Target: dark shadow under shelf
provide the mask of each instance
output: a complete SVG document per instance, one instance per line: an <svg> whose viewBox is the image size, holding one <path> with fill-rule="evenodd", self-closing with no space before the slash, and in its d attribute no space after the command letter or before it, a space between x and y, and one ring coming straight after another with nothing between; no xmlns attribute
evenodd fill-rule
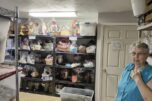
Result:
<svg viewBox="0 0 152 101"><path fill-rule="evenodd" d="M41 50L29 50L23 49L19 49L19 51L31 52L42 53L48 53L52 54L54 52L52 51L47 51L43 50L45 51Z"/></svg>
<svg viewBox="0 0 152 101"><path fill-rule="evenodd" d="M53 80L43 80L39 78L35 78L25 77L21 77L22 80L26 80L36 82L53 82Z"/></svg>
<svg viewBox="0 0 152 101"><path fill-rule="evenodd" d="M69 81L59 80L55 80L56 83L66 84L70 85L74 85L87 86L91 87L95 85L94 84L84 83L80 83L78 82L74 83Z"/></svg>
<svg viewBox="0 0 152 101"><path fill-rule="evenodd" d="M27 63L19 63L20 65L24 65L37 66L43 66L54 67L52 65L48 65L40 63L31 64Z"/></svg>
<svg viewBox="0 0 152 101"><path fill-rule="evenodd" d="M52 93L41 91L34 91L23 89L21 87L20 91L23 92L25 92L35 94L45 95L52 96L56 96Z"/></svg>
<svg viewBox="0 0 152 101"><path fill-rule="evenodd" d="M79 39L96 39L96 36L57 36L54 38L66 38L75 37Z"/></svg>
<svg viewBox="0 0 152 101"><path fill-rule="evenodd" d="M77 67L71 68L73 67L68 67L61 65L57 65L54 67L64 69L64 68L67 69L74 69L78 68L88 70L94 70L96 68L94 67L90 67L92 68L88 67L79 67L81 66Z"/></svg>
<svg viewBox="0 0 152 101"><path fill-rule="evenodd" d="M66 52L62 52L56 51L56 54L63 54L76 55L96 55L96 53L74 53Z"/></svg>

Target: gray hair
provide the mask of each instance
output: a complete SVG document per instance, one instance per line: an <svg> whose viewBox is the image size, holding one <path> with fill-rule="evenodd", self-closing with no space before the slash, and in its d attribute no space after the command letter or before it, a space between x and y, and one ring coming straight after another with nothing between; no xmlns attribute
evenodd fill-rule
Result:
<svg viewBox="0 0 152 101"><path fill-rule="evenodd" d="M147 54L148 52L149 54L149 47L146 43L139 41L137 42L135 42L130 45L130 47L129 52L132 53L135 48L143 48Z"/></svg>

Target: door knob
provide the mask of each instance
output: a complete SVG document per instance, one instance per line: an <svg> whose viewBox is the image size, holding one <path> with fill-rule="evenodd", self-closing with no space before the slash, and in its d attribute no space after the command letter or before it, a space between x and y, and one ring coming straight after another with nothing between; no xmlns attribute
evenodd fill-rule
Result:
<svg viewBox="0 0 152 101"><path fill-rule="evenodd" d="M103 72L107 73L107 70L105 69L103 69Z"/></svg>

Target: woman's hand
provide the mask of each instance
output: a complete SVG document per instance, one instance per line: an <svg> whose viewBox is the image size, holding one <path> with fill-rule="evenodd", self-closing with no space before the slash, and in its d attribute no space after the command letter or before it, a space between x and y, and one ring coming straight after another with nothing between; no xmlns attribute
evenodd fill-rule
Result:
<svg viewBox="0 0 152 101"><path fill-rule="evenodd" d="M152 85L151 87L152 84L149 80L148 84L145 84L143 80L142 79L140 71L140 68L134 68L134 70L132 70L130 75L133 80L135 81L142 96L144 100L145 101L152 101L152 96L151 98L152 94Z"/></svg>
<svg viewBox="0 0 152 101"><path fill-rule="evenodd" d="M140 70L135 68L135 69L131 71L131 77L137 84L138 82L138 81L142 79L140 72Z"/></svg>

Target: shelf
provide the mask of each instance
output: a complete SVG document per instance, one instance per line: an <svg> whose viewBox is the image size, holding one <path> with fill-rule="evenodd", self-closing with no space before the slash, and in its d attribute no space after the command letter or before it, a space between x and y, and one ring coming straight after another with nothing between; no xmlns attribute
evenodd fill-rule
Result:
<svg viewBox="0 0 152 101"><path fill-rule="evenodd" d="M36 94L45 95L52 96L53 94L48 92L40 91L34 91L21 88L20 91L23 92L31 93Z"/></svg>
<svg viewBox="0 0 152 101"><path fill-rule="evenodd" d="M145 4L149 5L152 4L152 0L148 0L150 1Z"/></svg>
<svg viewBox="0 0 152 101"><path fill-rule="evenodd" d="M28 36L38 37L51 38L53 38L53 36L47 35L21 35L19 34L20 37L30 37Z"/></svg>
<svg viewBox="0 0 152 101"><path fill-rule="evenodd" d="M35 39L40 39L44 40L49 39L53 40L55 38L53 36L45 35L34 35L36 36L33 35L29 35L28 38L32 40L33 37L33 41ZM34 39L34 37L35 37L35 38Z"/></svg>
<svg viewBox="0 0 152 101"><path fill-rule="evenodd" d="M34 64L24 63L20 63L18 64L24 65L37 66L45 66L54 67L51 65L42 64L38 63Z"/></svg>
<svg viewBox="0 0 152 101"><path fill-rule="evenodd" d="M43 35L18 35L21 37L27 37L31 36L37 38L53 38L51 39L56 38L63 38L76 37L79 39L84 39L82 38L87 39L95 39L97 37L95 36L57 36Z"/></svg>
<svg viewBox="0 0 152 101"><path fill-rule="evenodd" d="M15 65L15 59L13 60L4 60L4 63L3 64L11 65Z"/></svg>
<svg viewBox="0 0 152 101"><path fill-rule="evenodd" d="M55 80L56 84L57 83L65 84L74 85L87 86L94 86L94 84L84 83L77 83L79 82L74 83L69 81L59 80Z"/></svg>
<svg viewBox="0 0 152 101"><path fill-rule="evenodd" d="M96 55L96 53L74 53L66 52L62 52L56 51L56 54L63 54L76 55Z"/></svg>
<svg viewBox="0 0 152 101"><path fill-rule="evenodd" d="M81 66L77 67L73 67L75 68L69 67L68 67L61 65L57 65L54 67L64 69L64 68L67 69L73 69L80 68L86 70L94 70L96 68L92 67L90 68L88 67L79 67Z"/></svg>
<svg viewBox="0 0 152 101"><path fill-rule="evenodd" d="M138 26L137 30L152 30L152 23L149 23L149 24Z"/></svg>
<svg viewBox="0 0 152 101"><path fill-rule="evenodd" d="M0 18L1 17L8 20L12 21L12 17L11 16L7 16L7 13L6 15L0 14ZM2 10L4 9L2 8L1 8ZM5 9L4 10L5 12Z"/></svg>
<svg viewBox="0 0 152 101"><path fill-rule="evenodd" d="M19 65L26 65L35 66L35 64L23 63L19 63Z"/></svg>
<svg viewBox="0 0 152 101"><path fill-rule="evenodd" d="M23 49L19 49L19 51L31 52L44 53L48 53L52 54L52 51L47 51L43 50L45 51L41 50L29 50Z"/></svg>
<svg viewBox="0 0 152 101"><path fill-rule="evenodd" d="M47 35L28 35L31 36L36 36L36 38L53 38L53 36Z"/></svg>
<svg viewBox="0 0 152 101"><path fill-rule="evenodd" d="M79 39L95 39L97 37L95 36L58 36L54 38L64 38L77 37Z"/></svg>
<svg viewBox="0 0 152 101"><path fill-rule="evenodd" d="M34 40L38 39L47 40L45 39L49 40L47 39L52 40L54 39L54 37L47 35L19 35L19 37L26 38L28 38L30 40Z"/></svg>
<svg viewBox="0 0 152 101"><path fill-rule="evenodd" d="M11 38L15 38L15 34L8 34L8 37Z"/></svg>
<svg viewBox="0 0 152 101"><path fill-rule="evenodd" d="M28 81L41 82L52 82L52 80L43 80L39 78L35 78L25 77L21 77L21 79L28 80Z"/></svg>
<svg viewBox="0 0 152 101"><path fill-rule="evenodd" d="M70 57L79 56L79 54L83 63L84 60L91 59L95 59L96 55L96 53L77 53L67 52L57 51L56 48L57 44L62 38L68 40L76 39L78 42L79 40L78 44L86 45L86 46L93 41L92 44L96 45L96 36L58 36L40 35L19 35L20 40L19 44L24 38L27 38L29 41L29 45L32 41L37 42L37 40L41 40L42 42L41 46L42 45L44 45L46 41L51 41L53 45L53 49L52 51L38 50L31 50L31 47L30 50L18 48L19 53L24 52L30 53L32 52L36 54L41 54L41 58L44 60L46 56L49 52L53 57L53 65L46 65L45 62L42 62L42 64L38 62L33 64L27 63L19 63L17 64L23 67L25 66L23 65L29 65L36 69L41 73L45 72L47 71L43 71L43 67L48 66L49 69L52 69L47 72L49 72L51 71L52 76L51 74L52 80L50 77L50 79L46 81L40 78L26 77L22 77L21 80L24 84L25 81L25 85L21 85L22 90L25 91L33 93L44 94L49 94L49 92L42 91L38 91L34 89L32 89L32 90L28 88L29 86L28 82L39 83L39 84L43 83L50 84L49 86L52 86L54 91L53 94L55 94L56 84L60 84L64 86L69 86L88 88L94 89L95 83L90 80L95 81L94 78L89 78L86 82L83 78L80 83L79 81L75 83L71 81L73 71L74 73L78 72L75 70L78 69L83 70L85 78L86 76L87 78L88 73L92 73L94 76L95 72L95 67L90 68L88 67L83 67L83 66L81 62L81 64L82 66L74 67L75 68L65 66L63 65L58 65L57 62L56 64L58 55L62 54L64 56L63 59L65 58L65 61L62 61L67 63L69 62L71 63L75 60L73 59L72 61L67 58ZM68 80L62 80L58 80L62 75L62 69L67 69L69 73L68 76ZM59 76L59 77L59 78L55 78ZM18 54L21 55L23 54ZM19 45L21 45L20 43ZM47 89L49 89L48 87ZM62 77L61 78L62 79Z"/></svg>
<svg viewBox="0 0 152 101"><path fill-rule="evenodd" d="M11 48L13 49L7 49L7 51L15 51L15 48Z"/></svg>

